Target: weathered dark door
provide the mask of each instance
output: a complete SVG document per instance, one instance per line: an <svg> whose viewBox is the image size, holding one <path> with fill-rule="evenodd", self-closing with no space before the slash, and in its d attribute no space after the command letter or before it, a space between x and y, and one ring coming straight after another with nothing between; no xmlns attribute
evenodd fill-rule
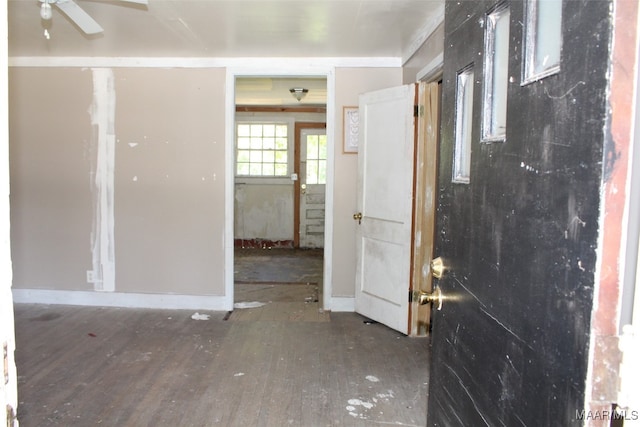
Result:
<svg viewBox="0 0 640 427"><path fill-rule="evenodd" d="M546 58L539 58L543 72L532 77L523 68L531 46L527 46L526 27L536 23L526 15L526 7L547 6L554 2L517 1L497 2L482 1L447 1L445 11L445 40L438 208L435 255L443 258L446 269L443 277L435 282L445 295L441 311L434 310L427 425L494 426L543 426L581 424L587 396L588 363L597 251L600 193L605 165L607 64L611 25L608 1L561 2L561 53L558 66L544 70ZM491 47L502 49L505 39L493 45L486 32L494 16L506 17L508 23L506 45L508 59L502 68L487 66L489 56L499 63ZM506 120L501 121L501 106L492 104L500 94L500 86L506 91ZM470 141L470 150L464 151L464 140ZM552 34L543 28L540 38Z"/></svg>

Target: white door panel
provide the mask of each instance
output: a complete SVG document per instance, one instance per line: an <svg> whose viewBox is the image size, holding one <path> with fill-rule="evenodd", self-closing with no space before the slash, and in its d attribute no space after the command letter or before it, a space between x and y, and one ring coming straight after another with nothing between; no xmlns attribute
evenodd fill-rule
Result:
<svg viewBox="0 0 640 427"><path fill-rule="evenodd" d="M358 210L362 215L357 233L358 263L356 277L356 312L404 333L408 333L408 295L410 287L410 262L412 238L412 206L414 147L414 128L413 107L415 95L415 85L409 85L363 94L359 104L360 135L358 159L359 172L358 183Z"/></svg>

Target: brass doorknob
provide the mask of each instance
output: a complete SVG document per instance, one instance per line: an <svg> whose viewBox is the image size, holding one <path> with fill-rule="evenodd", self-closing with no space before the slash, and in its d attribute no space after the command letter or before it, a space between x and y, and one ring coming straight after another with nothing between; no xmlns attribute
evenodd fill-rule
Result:
<svg viewBox="0 0 640 427"><path fill-rule="evenodd" d="M441 257L437 257L431 261L430 265L432 276L437 279L441 279L443 275L446 270L446 268L443 261Z"/></svg>
<svg viewBox="0 0 640 427"><path fill-rule="evenodd" d="M433 303L436 310L441 310L443 301L442 293L439 287L437 285L431 293L427 292L419 291L417 295L417 300L419 305L424 305L429 303Z"/></svg>

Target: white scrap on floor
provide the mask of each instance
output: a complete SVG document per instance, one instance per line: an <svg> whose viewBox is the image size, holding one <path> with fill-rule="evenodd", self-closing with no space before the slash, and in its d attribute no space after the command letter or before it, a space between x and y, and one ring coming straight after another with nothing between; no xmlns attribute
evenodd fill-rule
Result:
<svg viewBox="0 0 640 427"><path fill-rule="evenodd" d="M194 320L208 320L210 319L210 315L205 314L201 314L197 312L190 317Z"/></svg>
<svg viewBox="0 0 640 427"><path fill-rule="evenodd" d="M264 303L255 301L251 301L253 302L239 302L234 304L234 308L238 309L257 308L261 307L267 304Z"/></svg>
<svg viewBox="0 0 640 427"><path fill-rule="evenodd" d="M376 377L372 375L368 375L367 377L366 375L366 379L371 382L379 382L380 380Z"/></svg>

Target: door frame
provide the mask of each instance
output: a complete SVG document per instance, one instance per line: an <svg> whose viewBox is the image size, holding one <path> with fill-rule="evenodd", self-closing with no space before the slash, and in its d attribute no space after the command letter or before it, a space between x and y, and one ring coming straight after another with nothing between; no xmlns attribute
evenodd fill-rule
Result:
<svg viewBox="0 0 640 427"><path fill-rule="evenodd" d="M225 309L233 311L234 297L234 234L235 130L236 107L235 94L236 78L257 76L268 77L325 77L327 82L326 128L329 142L327 152L327 174L325 212L325 240L323 262L323 296L322 307L327 310L331 309L332 287L332 267L334 196L335 120L335 66L321 66L315 67L295 62L290 63L284 62L279 66L275 66L270 63L255 60L245 65L232 66L226 68L225 124L225 220L223 241L224 249L224 281L225 285L224 302Z"/></svg>
<svg viewBox="0 0 640 427"><path fill-rule="evenodd" d="M426 269L434 255L435 235L435 225L437 213L438 199L439 148L440 142L440 116L442 97L441 67L438 73L430 75L436 80L418 81L415 104L419 109L414 130L414 171L413 194L414 200L412 224L412 239L410 269L410 292L414 295L418 292L432 292L432 281L431 272ZM412 298L413 302L409 304L408 323L409 336L425 336L429 334L431 322L431 304L420 305ZM425 105L433 100L427 93L423 94L421 86L425 84L425 90L430 84L435 84L435 102ZM431 117L435 119L435 126L428 127L428 113L432 113ZM427 193L429 180L432 185L431 191Z"/></svg>
<svg viewBox="0 0 640 427"><path fill-rule="evenodd" d="M303 129L326 129L326 122L327 118L325 116L325 122L295 122L294 127L295 138L294 151L294 173L297 174L298 178L294 185L294 248L300 248L300 220L301 195L300 182L302 178L300 165L301 157L301 142L300 134ZM325 214L325 222L326 220L326 212ZM326 195L326 188L325 190L325 197Z"/></svg>

